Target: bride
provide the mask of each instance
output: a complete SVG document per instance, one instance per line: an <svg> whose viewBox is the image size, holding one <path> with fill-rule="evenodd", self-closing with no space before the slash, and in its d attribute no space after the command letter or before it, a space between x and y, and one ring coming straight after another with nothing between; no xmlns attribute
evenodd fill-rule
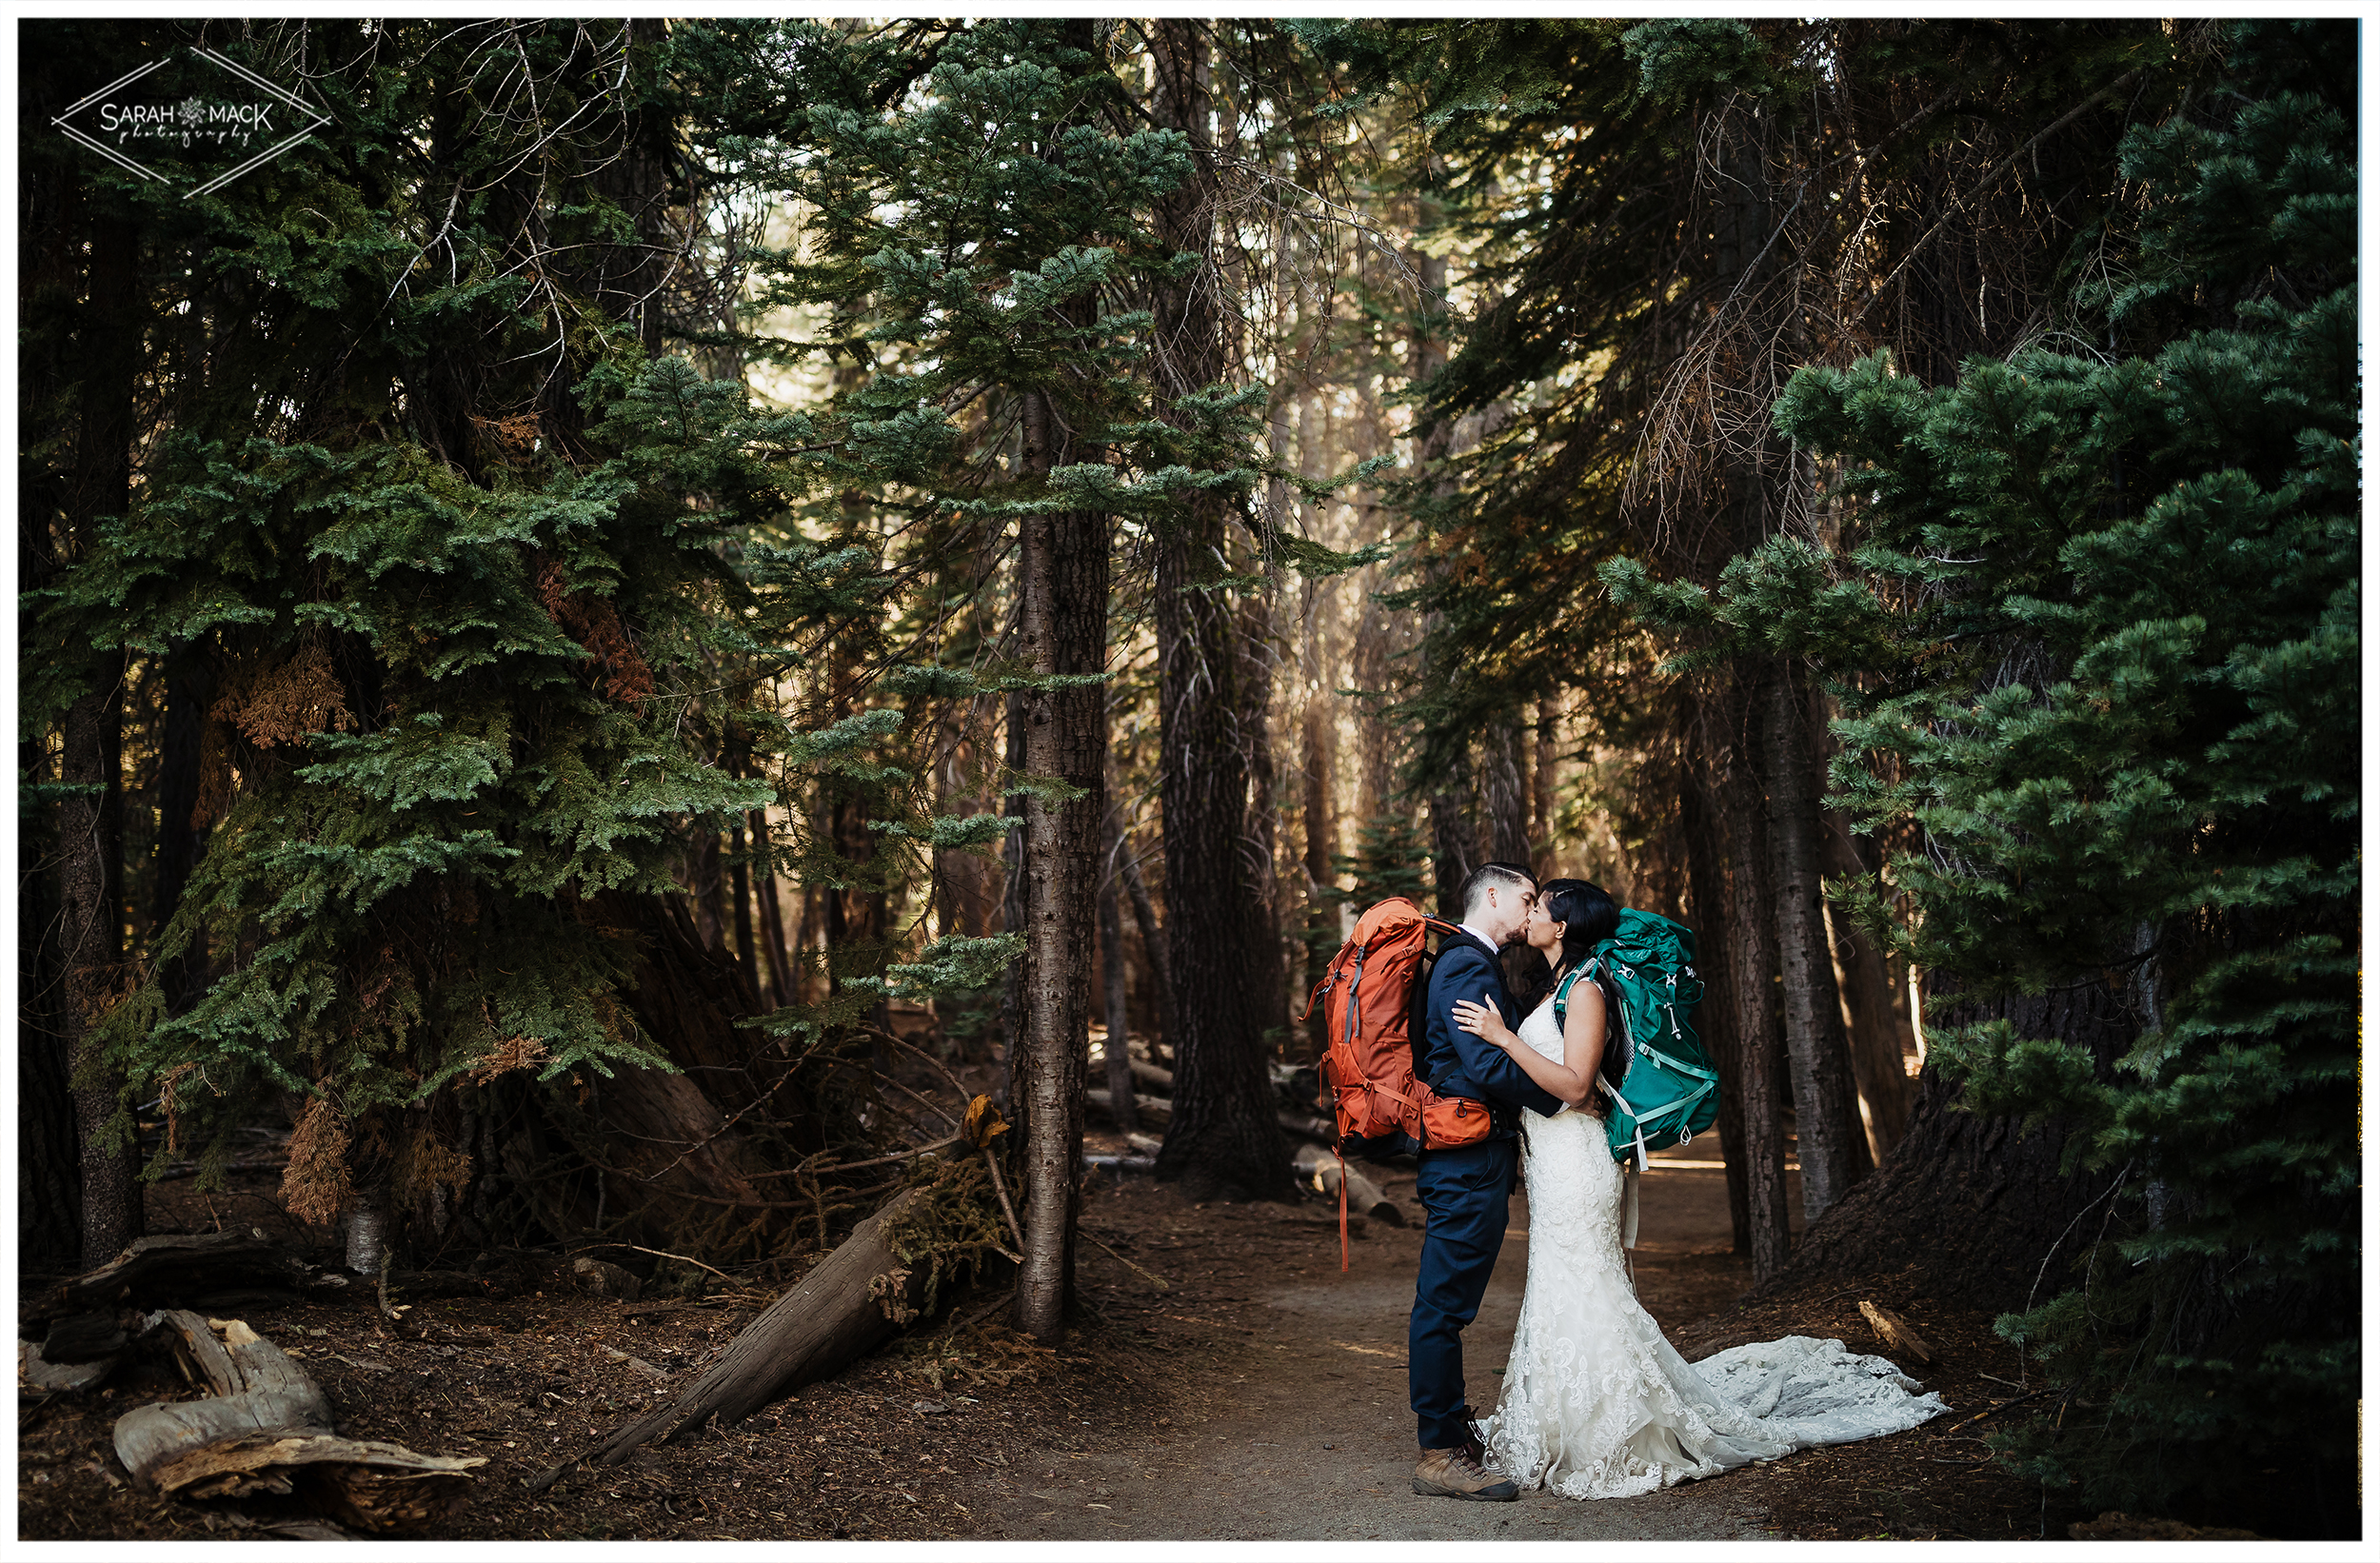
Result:
<svg viewBox="0 0 2380 1563"><path fill-rule="evenodd" d="M1592 980L1575 982L1565 1001L1566 1024L1556 1024L1554 989L1616 925L1618 911L1605 891L1579 880L1555 880L1543 885L1523 936L1554 970L1516 1036L1492 1007L1458 1001L1454 1023L1506 1050L1540 1086L1570 1105L1552 1118L1522 1110L1530 1240L1525 1292L1497 1409L1480 1424L1480 1436L1497 1467L1524 1489L1544 1486L1573 1498L1624 1497L1809 1447L1854 1440L1911 1428L1948 1409L1884 1358L1849 1354L1841 1341L1796 1336L1734 1348L1689 1365L1636 1299L1620 1249L1622 1172L1608 1147L1595 1095L1605 1038L1605 999Z"/></svg>

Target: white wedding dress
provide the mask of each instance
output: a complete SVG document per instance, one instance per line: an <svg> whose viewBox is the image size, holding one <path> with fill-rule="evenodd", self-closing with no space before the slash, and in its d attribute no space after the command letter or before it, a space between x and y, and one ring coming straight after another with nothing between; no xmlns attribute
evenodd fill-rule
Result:
<svg viewBox="0 0 2380 1563"><path fill-rule="evenodd" d="M1493 1464L1517 1484L1584 1499L1631 1496L1804 1448L1856 1440L1914 1427L1949 1409L1882 1357L1850 1354L1841 1341L1796 1336L1733 1348L1690 1366L1637 1302L1620 1248L1622 1172L1608 1148L1601 1118L1566 1109L1553 1118L1523 1111L1530 1232L1525 1293L1497 1411L1480 1424ZM1548 1001L1526 1019L1521 1040L1558 1062L1563 1045Z"/></svg>

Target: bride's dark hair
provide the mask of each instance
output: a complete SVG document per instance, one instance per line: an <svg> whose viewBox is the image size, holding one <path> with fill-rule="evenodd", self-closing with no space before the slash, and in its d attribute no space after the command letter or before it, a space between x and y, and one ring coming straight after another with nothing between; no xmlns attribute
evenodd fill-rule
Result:
<svg viewBox="0 0 2380 1563"><path fill-rule="evenodd" d="M1596 945L1614 935L1619 920L1619 906L1606 891L1591 882L1575 879L1555 879L1539 886L1538 900L1550 920L1564 924L1559 968L1574 968L1590 955ZM1557 967L1549 964L1536 979L1521 1006L1524 1013L1537 1007L1554 989Z"/></svg>

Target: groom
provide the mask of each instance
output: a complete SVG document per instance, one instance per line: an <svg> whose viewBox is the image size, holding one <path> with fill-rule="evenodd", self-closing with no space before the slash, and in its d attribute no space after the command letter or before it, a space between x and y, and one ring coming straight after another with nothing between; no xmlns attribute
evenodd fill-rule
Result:
<svg viewBox="0 0 2380 1563"><path fill-rule="evenodd" d="M1537 1086L1503 1050L1452 1024L1452 1006L1458 999L1491 1003L1516 1031L1522 1018L1502 979L1497 951L1519 938L1537 896L1533 876L1516 864L1489 863L1472 872L1461 886L1462 932L1445 940L1428 984L1425 1019L1416 1045L1416 1075L1441 1095L1478 1099L1489 1106L1492 1133L1481 1144L1421 1153L1416 1192L1428 1216L1409 1331L1409 1387L1421 1449L1411 1485L1417 1494L1486 1501L1512 1501L1519 1495L1515 1483L1486 1469L1464 1396L1460 1332L1476 1316L1503 1239L1517 1165L1517 1109L1526 1106L1551 1117L1563 1103Z"/></svg>

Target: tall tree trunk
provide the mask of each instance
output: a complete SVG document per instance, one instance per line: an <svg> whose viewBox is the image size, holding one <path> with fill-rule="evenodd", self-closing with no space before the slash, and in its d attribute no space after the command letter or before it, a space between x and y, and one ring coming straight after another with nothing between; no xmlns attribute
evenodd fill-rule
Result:
<svg viewBox="0 0 2380 1563"><path fill-rule="evenodd" d="M1120 886L1122 841L1111 798L1105 870L1101 877L1098 905L1106 1037L1104 1051L1105 1084L1118 1132L1128 1135L1140 1131L1128 1048L1129 1019Z"/></svg>
<svg viewBox="0 0 2380 1563"><path fill-rule="evenodd" d="M200 740L205 709L212 695L212 683L195 655L169 656L167 672L167 709L161 744L158 799L159 815L155 895L151 920L152 937L158 937L178 911L182 897L202 855L205 840L191 820L198 801ZM178 1011L195 1001L208 983L207 948L203 929L184 955L159 975L169 1006Z"/></svg>
<svg viewBox="0 0 2380 1563"><path fill-rule="evenodd" d="M1250 793L1241 843L1250 924L1251 974L1260 1038L1268 1039L1267 1055L1285 1043L1291 1021L1275 866L1278 849L1277 778L1270 735L1272 664L1270 591L1267 587L1244 597L1239 620L1238 643L1241 658L1239 726L1247 756Z"/></svg>
<svg viewBox="0 0 2380 1563"><path fill-rule="evenodd" d="M1781 973L1786 1041L1790 1057L1805 1216L1815 1222L1872 1168L1844 1033L1820 900L1818 777L1809 739L1807 703L1791 663L1778 663L1763 670L1762 746L1768 774L1768 842Z"/></svg>
<svg viewBox="0 0 2380 1563"><path fill-rule="evenodd" d="M121 740L126 658L121 649L94 654L90 656L88 691L74 702L66 718L60 780L98 790L59 804L61 953L66 979L64 1026L72 1076L82 1184L82 1255L86 1268L104 1263L145 1230L135 1145L126 1121L122 1072L104 1065L88 1038L90 1021L117 996L122 958ZM129 222L104 220L92 225L89 275L91 319L82 348L84 374L70 524L77 552L94 545L102 518L124 515L130 505L135 382L141 366L136 228Z"/></svg>
<svg viewBox="0 0 2380 1563"><path fill-rule="evenodd" d="M1678 798L1696 937L1696 959L1706 996L1697 1019L1719 1077L1720 1094L1717 1130L1725 1172L1735 1252L1748 1256L1753 1250L1741 1056L1735 999L1737 989L1728 887L1728 858L1719 830L1718 810L1723 804L1706 766L1691 765Z"/></svg>
<svg viewBox="0 0 2380 1563"><path fill-rule="evenodd" d="M1333 861L1338 852L1334 805L1335 784L1327 697L1318 678L1319 659L1310 620L1308 637L1309 681L1301 734L1303 863L1309 887L1307 958L1303 979L1308 993L1322 979L1338 941L1339 900ZM1327 1049L1327 1027L1322 1006L1316 1004L1307 1019L1307 1056L1318 1060Z"/></svg>
<svg viewBox="0 0 2380 1563"><path fill-rule="evenodd" d="M1265 966L1252 928L1255 897L1241 851L1248 794L1246 749L1240 733L1241 664L1229 606L1204 586L1225 544L1225 510L1219 499L1201 492L1188 497L1161 533L1157 549L1155 615L1160 664L1160 755L1175 1079L1173 1114L1158 1161L1159 1177L1181 1180L1191 1196L1284 1197L1291 1188L1290 1160L1277 1118L1261 1041L1264 1016L1254 988ZM1154 24L1152 113L1159 124L1187 135L1195 161L1190 178L1157 203L1155 228L1167 248L1203 257L1201 272L1157 289L1158 374L1168 405L1222 379L1221 340L1211 294L1216 180L1209 145L1205 44L1199 22L1170 17Z"/></svg>
<svg viewBox="0 0 2380 1563"><path fill-rule="evenodd" d="M1009 799L1008 813L1015 821L1002 841L1002 932L1027 940L1021 957L1010 964L1002 985L1000 1017L1003 1052L1002 1081L994 1094L1004 1108L1014 1111L1014 1081L1026 1033L1026 1008L1033 977L1033 951L1028 925L1026 842L1027 796L1020 792ZM1003 731L1004 762L1012 771L1026 771L1026 736L1030 722L1027 694L1018 689L1008 696Z"/></svg>
<svg viewBox="0 0 2380 1563"><path fill-rule="evenodd" d="M1760 690L1739 692L1725 707L1733 719L1733 757L1718 783L1729 859L1726 968L1732 984L1731 1032L1735 1044L1742 1108L1742 1140L1755 1279L1765 1280L1787 1263L1791 1239L1784 1172L1780 1112L1786 1059L1774 985L1777 963L1762 792L1743 756L1754 750Z"/></svg>
<svg viewBox="0 0 2380 1563"><path fill-rule="evenodd" d="M772 855L772 839L766 807L748 811L751 838L758 865L758 892L761 919L760 934L775 1006L783 1007L800 1002L783 919L777 875Z"/></svg>
<svg viewBox="0 0 2380 1563"><path fill-rule="evenodd" d="M1022 997L1022 1035L1011 1065L1012 1100L1022 1122L1024 1249L1012 1315L1016 1328L1047 1344L1060 1338L1074 1282L1074 1237L1079 1211L1087 1039L1106 790L1105 692L1096 684L1022 691L1024 769L1080 789L1063 804L1027 796L1022 844L1028 986ZM1030 514L1019 528L1020 654L1039 677L1095 675L1105 671L1110 539L1105 515L1079 510ZM1074 441L1047 391L1030 391L1023 397L1022 469L1029 478L1098 459L1098 451ZM1070 45L1087 49L1093 43L1087 20L1063 23ZM1084 297L1063 307L1086 326L1095 303Z"/></svg>
<svg viewBox="0 0 2380 1563"><path fill-rule="evenodd" d="M1532 773L1532 815L1529 835L1532 862L1541 862L1549 877L1555 871L1553 860L1554 821L1558 805L1557 795L1560 767L1558 738L1558 703L1550 696L1539 701L1535 729L1536 750Z"/></svg>
<svg viewBox="0 0 2380 1563"><path fill-rule="evenodd" d="M1012 1098L1023 1121L1025 1252L1017 1293L1016 1327L1044 1343L1058 1338L1073 1281L1073 1237L1079 1203L1090 972L1095 953L1094 900L1099 878L1098 826L1104 801L1101 692L1096 687L1035 691L1028 700L1027 768L1084 790L1059 806L1029 797L1025 816L1026 927L1032 981L1024 1001L1024 1031L1012 1072ZM1026 630L1022 649L1040 675L1097 672L1103 663L1108 559L1105 517L1070 512L1028 519L1023 555Z"/></svg>
<svg viewBox="0 0 2380 1563"><path fill-rule="evenodd" d="M1121 838L1121 872L1152 977L1151 988L1156 1015L1156 1042L1169 1060L1174 1055L1176 1035L1171 968L1165 933L1159 920L1140 865L1137 844L1128 833Z"/></svg>
<svg viewBox="0 0 2380 1563"><path fill-rule="evenodd" d="M1894 981L1880 947L1838 908L1827 907L1829 932L1841 979L1849 1028L1851 1059L1858 1092L1866 1105L1872 1146L1878 1166L1891 1155L1905 1134L1914 1087L1906 1071L1901 1012L1894 1004ZM1867 875L1841 814L1828 810L1821 820L1822 865L1830 878L1855 880Z"/></svg>
<svg viewBox="0 0 2380 1563"><path fill-rule="evenodd" d="M1520 726L1515 717L1498 718L1488 727L1483 747L1483 805L1489 827L1489 853L1491 860L1531 866L1528 818L1529 798L1522 754Z"/></svg>

